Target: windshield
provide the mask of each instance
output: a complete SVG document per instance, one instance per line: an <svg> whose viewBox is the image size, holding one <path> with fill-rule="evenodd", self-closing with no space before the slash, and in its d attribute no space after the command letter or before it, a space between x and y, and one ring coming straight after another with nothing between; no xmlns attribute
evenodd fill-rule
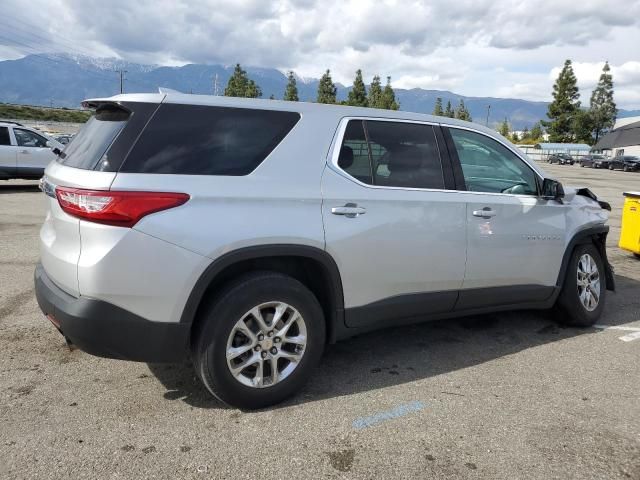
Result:
<svg viewBox="0 0 640 480"><path fill-rule="evenodd" d="M105 105L97 109L95 113L72 140L67 145L59 156L58 161L64 165L82 169L93 169L99 161L108 163L106 156L107 150L128 120L130 113L117 106Z"/></svg>

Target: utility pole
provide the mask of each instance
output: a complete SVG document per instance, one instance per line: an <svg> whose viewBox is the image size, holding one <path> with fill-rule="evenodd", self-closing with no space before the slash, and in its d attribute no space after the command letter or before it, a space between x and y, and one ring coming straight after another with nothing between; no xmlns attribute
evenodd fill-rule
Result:
<svg viewBox="0 0 640 480"><path fill-rule="evenodd" d="M120 93L123 94L124 92L124 82L125 78L124 75L129 72L126 70L118 70L117 72L119 73L120 81Z"/></svg>
<svg viewBox="0 0 640 480"><path fill-rule="evenodd" d="M218 90L218 74L216 73L214 77L214 81L213 90L214 95L217 96L219 95Z"/></svg>
<svg viewBox="0 0 640 480"><path fill-rule="evenodd" d="M486 125L488 128L489 124L489 120L491 104L490 106L490 103L487 107Z"/></svg>

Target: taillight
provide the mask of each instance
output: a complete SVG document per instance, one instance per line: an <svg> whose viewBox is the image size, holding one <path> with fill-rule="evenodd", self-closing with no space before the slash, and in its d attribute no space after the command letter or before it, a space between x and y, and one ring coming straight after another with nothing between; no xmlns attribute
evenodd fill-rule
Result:
<svg viewBox="0 0 640 480"><path fill-rule="evenodd" d="M109 191L97 191L56 186L56 195L61 208L68 214L90 221L103 224L125 227L132 227L143 217L152 213L176 207L185 203L191 197L183 193L149 192Z"/></svg>

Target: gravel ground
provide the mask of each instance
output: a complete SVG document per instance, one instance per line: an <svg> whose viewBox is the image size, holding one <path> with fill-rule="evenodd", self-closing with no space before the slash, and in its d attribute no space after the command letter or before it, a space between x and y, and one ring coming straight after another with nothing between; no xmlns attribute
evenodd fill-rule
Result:
<svg viewBox="0 0 640 480"><path fill-rule="evenodd" d="M628 330L561 328L545 312L514 312L444 321L371 333L328 347L321 365L303 392L283 405L263 411L245 412L228 408L211 399L195 379L189 365L153 365L96 358L67 348L64 341L39 311L33 293L32 272L38 257L38 231L45 213L45 199L32 182L1 182L0 188L0 478L284 478L589 478L640 478L640 340L622 341ZM618 292L609 296L602 324L640 329L640 262L617 248L623 190L640 190L640 174L545 165L546 169L568 185L586 185L614 206L608 252L617 274Z"/></svg>

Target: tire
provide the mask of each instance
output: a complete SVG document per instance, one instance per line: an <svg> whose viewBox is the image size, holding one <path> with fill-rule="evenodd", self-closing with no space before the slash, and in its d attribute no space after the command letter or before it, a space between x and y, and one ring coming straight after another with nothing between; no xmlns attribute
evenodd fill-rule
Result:
<svg viewBox="0 0 640 480"><path fill-rule="evenodd" d="M614 166L613 165L609 165L608 169L613 171L614 170Z"/></svg>
<svg viewBox="0 0 640 480"><path fill-rule="evenodd" d="M640 253L636 253L634 252L633 254L636 259L640 260Z"/></svg>
<svg viewBox="0 0 640 480"><path fill-rule="evenodd" d="M584 167L586 166L582 163L580 163L580 167Z"/></svg>
<svg viewBox="0 0 640 480"><path fill-rule="evenodd" d="M196 372L208 390L217 398L228 405L244 409L259 409L276 404L295 394L302 387L321 358L325 342L325 322L323 312L317 299L302 283L291 277L276 272L257 272L240 277L231 283L204 307L200 321L203 322L192 349L193 362ZM269 324L278 306L290 307L282 315L283 319L297 318L295 312L299 313L300 321L294 322L278 343L277 330L283 331L284 323L279 322L275 327ZM263 341L258 341L261 330L256 316L249 312L260 306L265 327L276 334L268 338L265 331ZM249 345L253 346L227 363L227 348L245 348ZM277 374L285 377L274 383L271 349L277 348L279 358L275 358ZM287 339L306 337L306 342L301 353ZM253 332L253 340L237 328L241 323ZM242 371L236 377L231 371L231 362ZM295 363L283 356L300 355ZM262 364L262 376L257 375ZM293 330L294 337L287 335ZM249 358L256 358L252 364ZM257 381L261 386L254 386Z"/></svg>
<svg viewBox="0 0 640 480"><path fill-rule="evenodd" d="M623 166L623 171L626 172L630 171L629 170L628 166L626 165Z"/></svg>
<svg viewBox="0 0 640 480"><path fill-rule="evenodd" d="M567 267L563 285L555 307L557 321L566 325L580 327L588 327L593 325L600 317L605 305L606 295L606 279L604 263L599 252L593 244L577 245L572 254ZM584 256L588 256L594 262L599 282L597 287L591 280L591 289L599 291L597 295L597 302L587 307L581 298L580 294L589 288L578 286L578 274L579 263ZM581 270L589 270L583 262ZM584 298L588 301L590 294L586 294ZM596 298L591 295L591 299Z"/></svg>

